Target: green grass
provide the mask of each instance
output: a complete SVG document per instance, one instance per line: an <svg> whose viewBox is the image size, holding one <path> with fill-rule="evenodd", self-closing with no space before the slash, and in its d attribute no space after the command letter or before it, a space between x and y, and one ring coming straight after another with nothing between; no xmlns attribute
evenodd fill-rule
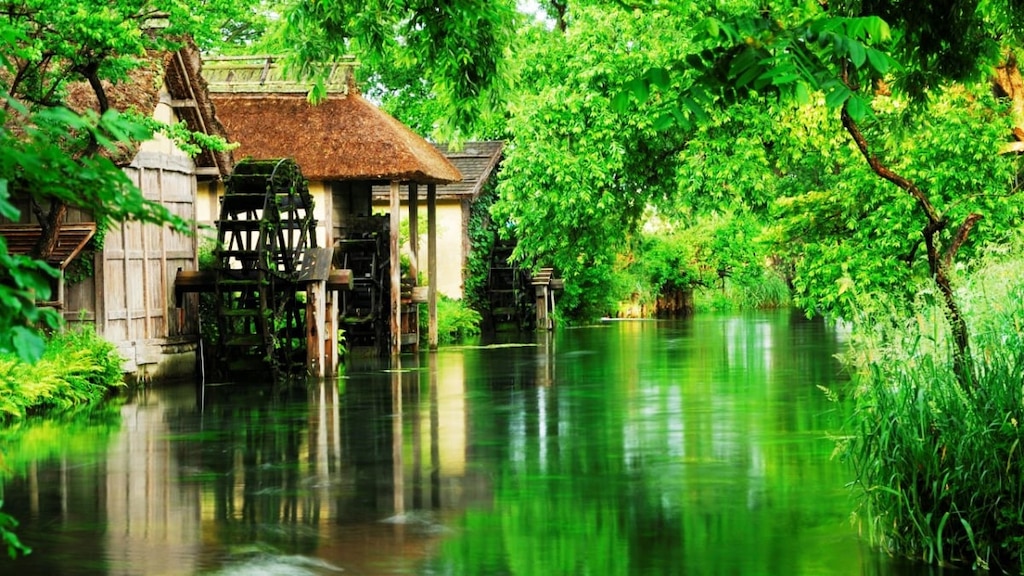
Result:
<svg viewBox="0 0 1024 576"><path fill-rule="evenodd" d="M855 339L849 359L856 370L856 389L852 401L847 435L841 444L842 453L853 468L860 505L857 517L872 542L894 554L917 558L929 563L998 569L1019 574L1024 566L1024 333L1024 262L993 265L979 272L959 296L971 328L975 384L965 388L954 375L952 356L940 310L931 307L901 325L882 320L871 327L872 337Z"/></svg>

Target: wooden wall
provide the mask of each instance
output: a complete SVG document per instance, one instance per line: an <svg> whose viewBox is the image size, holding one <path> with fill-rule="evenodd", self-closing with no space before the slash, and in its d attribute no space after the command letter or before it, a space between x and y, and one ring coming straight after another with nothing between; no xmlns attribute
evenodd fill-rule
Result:
<svg viewBox="0 0 1024 576"><path fill-rule="evenodd" d="M116 344L126 359L125 370L134 371L139 365L159 362L164 345L193 341L197 332L197 303L194 297L188 299L183 315L178 313L173 299L173 283L177 269L196 270L197 237L175 232L172 228L134 222L114 224L106 232L103 251L95 257L96 272L92 282L86 281L68 288L66 296L65 317L70 323L82 319L94 322L100 334ZM196 183L193 161L186 157L141 151L125 172L147 197L164 205L174 214L191 221L195 218Z"/></svg>

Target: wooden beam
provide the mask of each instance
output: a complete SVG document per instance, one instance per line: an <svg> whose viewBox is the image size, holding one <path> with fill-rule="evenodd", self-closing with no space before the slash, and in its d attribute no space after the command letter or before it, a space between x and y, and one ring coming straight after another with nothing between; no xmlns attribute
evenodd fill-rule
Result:
<svg viewBox="0 0 1024 576"><path fill-rule="evenodd" d="M194 171L195 176L212 177L220 177L220 172L217 167L199 167L197 166Z"/></svg>
<svg viewBox="0 0 1024 576"><path fill-rule="evenodd" d="M400 353L400 333L401 329L400 316L401 312L400 257L398 240L400 223L400 202L399 181L392 181L390 185L390 244L389 255L391 288L390 293L391 308L390 321L390 355L395 359Z"/></svg>
<svg viewBox="0 0 1024 576"><path fill-rule="evenodd" d="M307 368L311 376L320 377L325 376L326 360L324 352L325 316L325 307L324 296L326 281L315 281L308 283L306 291L306 332Z"/></svg>
<svg viewBox="0 0 1024 576"><path fill-rule="evenodd" d="M429 350L436 350L438 346L437 301L437 288L438 283L437 272L437 241L436 204L436 184L428 184L427 193L428 239L428 342Z"/></svg>
<svg viewBox="0 0 1024 576"><path fill-rule="evenodd" d="M182 99L171 99L169 102L170 106L175 109L194 108L198 108L197 101L193 98L184 98Z"/></svg>
<svg viewBox="0 0 1024 576"><path fill-rule="evenodd" d="M419 238L418 219L418 212L419 204L417 183L411 183L408 185L409 229L411 254L410 265L410 272L413 279L413 286L418 285Z"/></svg>

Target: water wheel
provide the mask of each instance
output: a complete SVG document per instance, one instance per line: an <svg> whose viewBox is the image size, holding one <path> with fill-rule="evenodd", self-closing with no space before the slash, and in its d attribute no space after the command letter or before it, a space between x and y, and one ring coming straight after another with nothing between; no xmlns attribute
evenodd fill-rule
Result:
<svg viewBox="0 0 1024 576"><path fill-rule="evenodd" d="M242 370L266 370L267 364L275 376L302 371L305 363L305 305L299 294L306 288L299 282L300 265L307 250L316 247L315 222L313 215L313 201L297 163L288 159L274 160L246 160L238 164L226 181L217 228L216 270L215 291L217 305L218 351L220 366L231 372Z"/></svg>

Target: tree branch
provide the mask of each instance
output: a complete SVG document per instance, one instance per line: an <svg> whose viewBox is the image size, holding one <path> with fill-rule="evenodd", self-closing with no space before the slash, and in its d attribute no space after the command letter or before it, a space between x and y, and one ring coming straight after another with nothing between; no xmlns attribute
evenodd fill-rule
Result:
<svg viewBox="0 0 1024 576"><path fill-rule="evenodd" d="M965 219L955 234L951 244L946 251L943 260L943 266L948 269L957 252L966 239L971 230L977 222L984 217L976 213L970 213Z"/></svg>
<svg viewBox="0 0 1024 576"><path fill-rule="evenodd" d="M916 201L928 219L930 226L936 226L942 223L942 219L923 191L918 188L914 183L904 177L897 174L881 163L879 159L871 153L866 140L844 105L841 112L843 126L851 136L872 170L880 177L892 183L912 196Z"/></svg>

